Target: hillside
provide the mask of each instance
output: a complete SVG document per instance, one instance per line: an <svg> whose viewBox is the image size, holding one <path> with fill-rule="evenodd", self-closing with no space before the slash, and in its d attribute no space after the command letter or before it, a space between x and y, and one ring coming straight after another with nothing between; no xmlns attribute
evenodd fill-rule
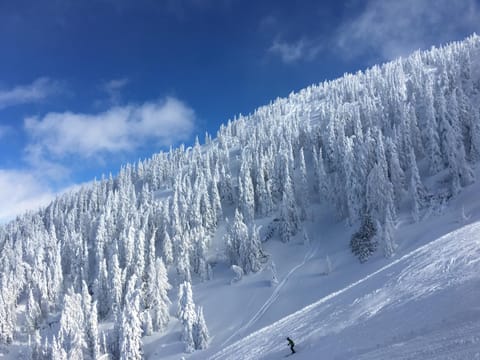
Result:
<svg viewBox="0 0 480 360"><path fill-rule="evenodd" d="M430 308L433 319L445 312L447 323L458 318L441 299L465 300L467 309L473 306L469 296L457 298L454 292L473 289L476 247L475 224L462 229L458 222L478 221L476 167L480 154L480 37L473 36L463 41L423 52L332 81L313 86L256 110L250 116L241 116L221 127L214 139L207 134L204 143L160 153L136 164L126 164L117 176L95 181L76 192L61 196L41 211L25 214L0 229L0 351L5 355L38 359L159 358L272 358L285 348L284 339L288 334L297 339L306 356L313 356L317 345L333 356L376 356L373 348L380 344L379 356L387 353L384 344L397 344L403 339L414 348L413 321ZM398 319L406 322L389 336L385 328ZM426 323L441 335L444 328L435 323ZM428 342L438 339L427 331ZM461 331L467 331L468 324L460 322Z"/></svg>
<svg viewBox="0 0 480 360"><path fill-rule="evenodd" d="M337 270L347 272L353 282L344 287L337 280L338 289L308 306L247 336L224 349L203 354L196 358L223 359L277 359L289 353L285 338L290 335L297 343L296 359L313 359L318 358L345 359L474 359L480 355L480 338L478 334L480 327L480 310L478 306L480 257L480 217L478 201L473 200L480 189L476 186L468 189L460 201L455 202L449 211L412 229L417 236L416 243L419 247L412 251L405 249L399 257L385 265L381 260L371 267L372 272L364 277L347 265ZM465 206L469 214L468 225L459 216L460 212L457 206ZM333 275L323 279L317 274L319 288L329 284ZM288 292L283 295L294 301L297 297ZM408 236L408 230L402 227L398 230ZM436 232L446 234L437 238ZM312 274L306 273L300 279Z"/></svg>

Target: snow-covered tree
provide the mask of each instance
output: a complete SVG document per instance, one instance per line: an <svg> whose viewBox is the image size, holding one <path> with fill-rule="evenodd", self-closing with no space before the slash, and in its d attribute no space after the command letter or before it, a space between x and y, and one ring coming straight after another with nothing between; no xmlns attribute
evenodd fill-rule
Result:
<svg viewBox="0 0 480 360"><path fill-rule="evenodd" d="M186 281L180 285L179 291L179 295L177 307L177 316L182 324L182 334L181 338L184 344L186 352L193 352L195 348L195 344L193 334L193 330L196 319L195 305L193 299L192 291L190 282Z"/></svg>
<svg viewBox="0 0 480 360"><path fill-rule="evenodd" d="M280 237L283 242L288 242L292 236L296 234L300 227L300 220L298 214L298 209L293 192L293 188L291 182L290 177L287 172L286 178L286 182L284 185L284 189L282 197L282 201L280 207L280 222L279 227Z"/></svg>
<svg viewBox="0 0 480 360"><path fill-rule="evenodd" d="M169 311L170 301L168 297L168 291L172 288L169 283L166 269L162 259L161 258L157 258L155 263L150 264L147 274L147 278L145 300L145 307L150 313L153 331L161 331L165 328L169 321Z"/></svg>
<svg viewBox="0 0 480 360"><path fill-rule="evenodd" d="M107 263L105 258L102 258L98 264L99 268L97 272L97 277L94 282L94 292L93 297L97 302L98 314L101 319L105 318L109 312L112 305L112 303L109 298L109 277L107 269Z"/></svg>
<svg viewBox="0 0 480 360"><path fill-rule="evenodd" d="M278 284L278 276L275 263L274 263L273 259L271 259L269 264L268 269L270 273L271 278L270 283L271 286L274 286Z"/></svg>
<svg viewBox="0 0 480 360"><path fill-rule="evenodd" d="M243 278L244 273L243 269L239 266L235 265L232 265L231 268L235 275L235 276L231 281L231 283L235 283L239 281Z"/></svg>
<svg viewBox="0 0 480 360"><path fill-rule="evenodd" d="M196 349L202 350L208 347L209 338L209 334L203 313L203 308L198 305L195 322L193 325L193 338Z"/></svg>
<svg viewBox="0 0 480 360"><path fill-rule="evenodd" d="M164 264L168 265L172 264L173 260L173 249L172 242L170 236L166 230L165 228L163 232L162 250L162 254L164 259Z"/></svg>
<svg viewBox="0 0 480 360"><path fill-rule="evenodd" d="M37 301L34 296L31 288L29 288L27 298L25 315L26 319L26 322L30 332L32 332L38 329L40 324L41 311Z"/></svg>
<svg viewBox="0 0 480 360"><path fill-rule="evenodd" d="M64 297L64 306L61 315L60 322L60 326L56 343L59 348L59 356L64 351L68 359L82 359L88 352L88 347L85 330L86 320L82 302L82 294L74 293L72 287ZM55 344L55 341L52 345L52 348Z"/></svg>
<svg viewBox="0 0 480 360"><path fill-rule="evenodd" d="M299 213L300 220L305 220L307 217L307 209L309 205L309 196L307 174L307 170L305 162L303 147L302 149L301 147L299 155L299 178L298 180L299 184L298 188L299 194L299 201L300 215Z"/></svg>
<svg viewBox="0 0 480 360"><path fill-rule="evenodd" d="M119 348L119 357L121 360L134 359L143 359L143 346L141 338L143 333L141 316L140 299L140 293L136 286L137 280L135 275L128 282L125 298L125 303L120 318L120 326L118 330Z"/></svg>

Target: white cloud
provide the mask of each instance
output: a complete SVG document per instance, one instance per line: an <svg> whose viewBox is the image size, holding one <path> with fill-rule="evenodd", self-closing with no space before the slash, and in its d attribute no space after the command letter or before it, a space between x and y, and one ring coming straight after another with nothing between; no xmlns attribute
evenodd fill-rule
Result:
<svg viewBox="0 0 480 360"><path fill-rule="evenodd" d="M28 210L34 210L46 205L53 199L55 195L48 186L44 185L41 181L32 174L27 172L16 170L4 170L0 169L0 223L3 223Z"/></svg>
<svg viewBox="0 0 480 360"><path fill-rule="evenodd" d="M303 38L299 40L290 43L276 39L272 45L267 51L271 53L280 56L281 60L285 63L289 64L301 60L313 60L321 50L321 45L313 41L307 40Z"/></svg>
<svg viewBox="0 0 480 360"><path fill-rule="evenodd" d="M0 89L0 109L16 105L43 101L48 97L56 93L60 90L61 85L57 82L45 77L42 77L37 79L28 85L22 85L16 86L10 89Z"/></svg>
<svg viewBox="0 0 480 360"><path fill-rule="evenodd" d="M480 29L480 9L475 0L374 0L370 0L365 7L364 11L352 19L346 20L339 28L335 39L337 47L345 54L351 57L364 54L385 59L390 59L406 55L415 50L454 40L459 40L466 35Z"/></svg>
<svg viewBox="0 0 480 360"><path fill-rule="evenodd" d="M88 157L104 153L115 153L123 151L131 151L146 143L153 141L160 146L167 146L177 142L187 140L191 135L194 128L195 113L192 109L177 99L169 97L164 100L156 102L149 102L139 105L116 106L104 112L96 114L87 114L67 112L61 113L48 113L43 118L33 117L25 119L25 129L34 142L29 147L38 153L48 154L58 158L62 158L68 155L77 155Z"/></svg>

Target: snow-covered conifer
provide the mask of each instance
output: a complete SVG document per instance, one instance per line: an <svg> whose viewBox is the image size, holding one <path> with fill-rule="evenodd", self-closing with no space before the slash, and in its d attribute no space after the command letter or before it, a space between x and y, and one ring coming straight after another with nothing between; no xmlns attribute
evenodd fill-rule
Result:
<svg viewBox="0 0 480 360"><path fill-rule="evenodd" d="M125 298L125 304L120 319L120 328L118 329L119 349L119 356L120 360L125 360L129 359L134 360L143 358L143 346L141 338L143 333L141 316L140 301L140 293L136 286L137 280L134 274L128 283Z"/></svg>
<svg viewBox="0 0 480 360"><path fill-rule="evenodd" d="M171 239L169 234L167 230L165 229L164 228L163 234L162 249L162 253L165 264L168 265L172 264L173 260L173 248Z"/></svg>
<svg viewBox="0 0 480 360"><path fill-rule="evenodd" d="M299 187L298 185L299 196L300 220L305 220L307 217L307 208L309 205L308 182L307 179L307 171L304 156L304 152L302 147L299 154Z"/></svg>
<svg viewBox="0 0 480 360"><path fill-rule="evenodd" d="M287 184L285 184L285 189L283 193L281 206L280 209L280 220L279 229L280 237L283 242L288 242L292 236L296 234L300 226L300 220L298 214L297 205L293 195L293 191L288 175L287 178Z"/></svg>
<svg viewBox="0 0 480 360"><path fill-rule="evenodd" d="M34 296L31 288L29 288L27 297L26 310L25 314L26 320L27 325L30 332L34 331L38 329L41 315L41 311L37 301Z"/></svg>
<svg viewBox="0 0 480 360"><path fill-rule="evenodd" d="M152 335L153 329L153 327L152 318L149 310L144 310L142 313L142 324L143 334L144 336L148 336Z"/></svg>
<svg viewBox="0 0 480 360"><path fill-rule="evenodd" d="M109 299L109 285L108 278L107 263L104 257L98 264L99 268L97 271L97 276L94 282L93 289L93 299L97 302L98 306L98 314L101 320L106 317L113 303Z"/></svg>
<svg viewBox="0 0 480 360"><path fill-rule="evenodd" d="M398 206L402 197L405 187L405 175L400 163L399 157L396 146L392 139L388 138L386 142L387 149L389 161L388 162L389 169L388 170L390 180L392 184L395 198L395 202ZM413 147L409 149L413 152Z"/></svg>
<svg viewBox="0 0 480 360"><path fill-rule="evenodd" d="M387 207L384 218L383 222L382 231L382 240L383 250L385 257L389 258L393 256L397 247L396 243L394 239L394 226L392 216L388 207Z"/></svg>
<svg viewBox="0 0 480 360"><path fill-rule="evenodd" d="M148 269L148 276L147 289L145 297L146 307L151 313L153 331L160 331L165 328L169 321L169 311L170 301L168 297L168 291L172 288L168 281L167 272L164 264L162 258L157 258L156 262Z"/></svg>
<svg viewBox="0 0 480 360"><path fill-rule="evenodd" d="M253 221L254 217L255 209L255 198L254 189L250 172L250 168L246 163L242 163L239 178L239 192L240 190L239 199L239 206L243 216L244 221L248 224Z"/></svg>
<svg viewBox="0 0 480 360"><path fill-rule="evenodd" d="M88 346L86 338L86 320L82 302L82 294L74 293L72 287L64 297L64 304L60 320L60 327L57 340L58 342L58 346L65 351L68 359L82 359L88 352Z"/></svg>
<svg viewBox="0 0 480 360"><path fill-rule="evenodd" d="M239 266L235 265L232 265L231 268L235 275L235 276L231 281L232 284L237 282L241 280L244 274L244 273L243 269Z"/></svg>
<svg viewBox="0 0 480 360"><path fill-rule="evenodd" d="M60 341L57 337L54 336L52 340L51 351L51 359L54 360L66 360L71 359L63 347ZM76 359L80 359L83 357L76 357Z"/></svg>
<svg viewBox="0 0 480 360"><path fill-rule="evenodd" d="M279 281L278 280L278 276L275 263L274 263L273 259L271 259L268 268L271 276L270 285L273 286L277 285Z"/></svg>
<svg viewBox="0 0 480 360"><path fill-rule="evenodd" d="M412 203L412 208L411 212L414 222L419 222L420 210L422 206L426 193L426 192L420 177L414 152L411 148L409 153L410 173L410 182L409 191Z"/></svg>
<svg viewBox="0 0 480 360"><path fill-rule="evenodd" d="M195 322L196 318L195 305L194 306L192 291L190 282L186 281L180 285L179 292L179 296L177 308L177 315L179 319L182 323L183 329L181 338L184 343L186 353L187 352L193 352L195 348L195 344L193 334L193 329Z"/></svg>
<svg viewBox="0 0 480 360"><path fill-rule="evenodd" d="M256 189L255 193L256 197L257 211L260 215L264 216L270 214L274 207L271 193L270 188L268 184L265 180L265 170L264 164L263 157L260 157L260 164L257 169L256 174Z"/></svg>
<svg viewBox="0 0 480 360"><path fill-rule="evenodd" d="M248 237L248 227L244 224L242 213L237 209L235 212L235 216L233 222L229 227L225 235L226 247L226 253L227 257L232 265L237 265L243 267L242 258L243 257L244 245L247 241Z"/></svg>
<svg viewBox="0 0 480 360"><path fill-rule="evenodd" d="M196 349L202 350L208 347L209 338L209 334L203 313L203 308L198 305L195 322L193 325L193 338Z"/></svg>
<svg viewBox="0 0 480 360"><path fill-rule="evenodd" d="M109 296L111 300L113 314L114 313L118 315L121 308L123 296L123 284L122 271L120 268L117 255L114 254L111 262L109 274L110 278L109 283L110 283Z"/></svg>

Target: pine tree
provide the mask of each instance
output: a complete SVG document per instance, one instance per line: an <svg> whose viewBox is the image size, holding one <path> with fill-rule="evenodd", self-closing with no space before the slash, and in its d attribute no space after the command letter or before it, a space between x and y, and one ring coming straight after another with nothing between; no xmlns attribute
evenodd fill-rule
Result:
<svg viewBox="0 0 480 360"><path fill-rule="evenodd" d="M280 222L279 227L280 237L283 242L288 242L292 236L296 234L300 226L300 220L298 216L297 206L295 200L293 196L293 190L291 186L287 183L282 197L282 201L280 209Z"/></svg>
<svg viewBox="0 0 480 360"><path fill-rule="evenodd" d="M120 322L121 326L118 330L119 344L119 356L120 360L126 360L143 359L143 346L141 338L143 332L142 327L140 303L140 293L136 286L137 279L135 275L129 281L126 292L125 299L125 304L121 315Z"/></svg>
<svg viewBox="0 0 480 360"><path fill-rule="evenodd" d="M39 327L40 319L41 315L41 311L37 301L36 300L33 295L32 289L30 288L29 288L26 306L26 320L28 328L30 332L37 330Z"/></svg>
<svg viewBox="0 0 480 360"><path fill-rule="evenodd" d="M271 275L270 286L274 286L278 284L278 277L276 267L274 262L273 259L271 259L269 265L269 270Z"/></svg>
<svg viewBox="0 0 480 360"><path fill-rule="evenodd" d="M162 252L163 258L166 265L169 265L173 263L173 249L172 242L170 236L166 230L165 228L163 232Z"/></svg>
<svg viewBox="0 0 480 360"><path fill-rule="evenodd" d="M114 314L118 315L121 308L123 295L122 293L123 285L122 272L119 266L118 258L115 253L113 256L109 274L110 276L110 296L112 305L112 309Z"/></svg>
<svg viewBox="0 0 480 360"><path fill-rule="evenodd" d="M153 327L152 318L150 314L150 311L147 309L142 312L142 324L143 336L148 336L152 335L153 331Z"/></svg>
<svg viewBox="0 0 480 360"><path fill-rule="evenodd" d="M318 154L315 148L313 150L313 154L315 170L315 187L318 191L320 201L326 201L328 197L328 178L325 169L322 151L322 148L320 148Z"/></svg>
<svg viewBox="0 0 480 360"><path fill-rule="evenodd" d="M388 163L389 167L388 171L390 180L392 184L395 198L395 202L397 205L397 207L400 202L405 188L405 175L400 163L399 157L395 143L389 138L387 141L387 147L388 151L389 159ZM413 152L413 147L408 150Z"/></svg>
<svg viewBox="0 0 480 360"><path fill-rule="evenodd" d="M244 221L248 224L253 221L254 217L255 209L255 194L249 167L245 162L243 162L240 170L239 181L240 198L239 201L240 209L242 213Z"/></svg>
<svg viewBox="0 0 480 360"><path fill-rule="evenodd" d="M256 272L260 270L262 261L266 257L263 253L260 239L259 228L254 224L249 227L249 235L244 245L244 249L242 252L242 258L241 262L246 273L252 272Z"/></svg>
<svg viewBox="0 0 480 360"><path fill-rule="evenodd" d="M235 265L243 267L242 259L243 255L244 245L248 238L248 228L243 221L243 217L241 212L237 209L235 212L235 217L233 223L229 227L225 235L226 249L226 255L229 260L231 265Z"/></svg>
<svg viewBox="0 0 480 360"><path fill-rule="evenodd" d="M409 153L410 173L410 182L409 191L412 203L412 208L411 212L414 222L419 222L420 210L426 195L426 192L420 177L416 161L415 154L411 148Z"/></svg>
<svg viewBox="0 0 480 360"><path fill-rule="evenodd" d="M306 208L307 210L309 203L307 173L306 164L305 166L304 152L302 147L299 154L299 199L300 207L299 205L300 211L300 220L306 220L307 216Z"/></svg>
<svg viewBox="0 0 480 360"><path fill-rule="evenodd" d="M39 329L38 329L33 332L33 336L29 339L31 339L31 345L30 343L31 349L31 356L32 360L41 360L42 358L43 352L40 333Z"/></svg>
<svg viewBox="0 0 480 360"><path fill-rule="evenodd" d="M366 262L371 255L376 251L378 244L376 238L377 230L370 216L366 215L363 219L362 223L359 230L353 234L350 242L350 246L352 251L359 259L362 263Z"/></svg>
<svg viewBox="0 0 480 360"><path fill-rule="evenodd" d="M89 317L87 318L86 331L86 337L88 353L90 359L95 360L99 359L101 354L100 349L100 342L98 330L97 306L96 302L92 302L89 313Z"/></svg>
<svg viewBox="0 0 480 360"><path fill-rule="evenodd" d="M184 341L185 351L189 353L194 351L195 347L195 344L193 336L193 329L196 317L195 306L193 300L191 285L189 282L186 281L180 285L179 292L179 296L177 308L177 315L182 324L183 327L181 340Z"/></svg>
<svg viewBox="0 0 480 360"><path fill-rule="evenodd" d="M52 340L51 355L51 359L54 360L66 360L71 359L73 358L68 357L70 356L65 350L62 346L60 341L54 336ZM73 359L80 359L81 359L81 357L77 357Z"/></svg>
<svg viewBox="0 0 480 360"><path fill-rule="evenodd" d="M392 216L389 209L386 209L385 217L383 221L383 228L382 226L383 233L382 235L383 249L385 257L389 258L393 256L397 247L394 238L394 226Z"/></svg>
<svg viewBox="0 0 480 360"><path fill-rule="evenodd" d="M164 264L161 258L157 258L155 264L151 264L148 273L147 291L145 296L146 300L146 305L151 314L153 331L160 331L165 328L169 321L169 311L170 301L168 297L168 291L172 288L168 281L167 272Z"/></svg>
<svg viewBox="0 0 480 360"><path fill-rule="evenodd" d="M101 320L106 317L112 305L112 304L109 300L109 287L108 278L107 263L104 257L99 263L99 268L97 272L98 273L97 277L94 282L94 292L93 296L96 301L98 305L98 314Z"/></svg>
<svg viewBox="0 0 480 360"><path fill-rule="evenodd" d="M371 217L376 220L384 218L387 207L392 214L392 218L395 218L394 196L393 191L393 187L387 176L387 174L383 166L376 164L368 176L367 183L367 190L366 194L367 210Z"/></svg>
<svg viewBox="0 0 480 360"><path fill-rule="evenodd" d="M68 359L82 359L88 352L88 346L86 338L85 327L86 321L82 301L82 294L74 293L71 287L64 298L64 305L60 320L60 327L57 340L59 348L65 351ZM61 350L59 354L60 357Z"/></svg>
<svg viewBox="0 0 480 360"><path fill-rule="evenodd" d="M209 335L203 313L203 309L200 305L197 310L195 322L193 326L193 336L195 347L195 349L199 349L202 350L208 348Z"/></svg>

